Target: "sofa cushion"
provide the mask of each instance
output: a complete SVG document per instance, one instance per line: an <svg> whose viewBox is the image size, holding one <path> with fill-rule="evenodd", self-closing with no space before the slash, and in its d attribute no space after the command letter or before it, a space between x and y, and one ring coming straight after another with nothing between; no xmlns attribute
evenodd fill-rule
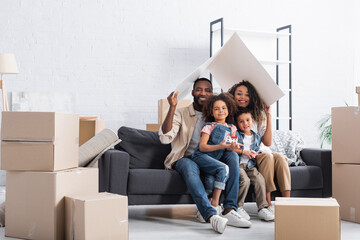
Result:
<svg viewBox="0 0 360 240"><path fill-rule="evenodd" d="M127 152L130 156L130 162L129 167L130 169L141 168L160 169L164 169L164 161L166 157L171 151L171 144L161 144L159 139L158 132L147 131L123 126L124 127L119 128L118 133L119 138L122 140L119 144L115 146L116 149Z"/></svg>
<svg viewBox="0 0 360 240"><path fill-rule="evenodd" d="M130 169L128 177L128 195L137 194L154 194L175 195L179 195L187 193L186 185L180 174L174 170L147 169Z"/></svg>
<svg viewBox="0 0 360 240"><path fill-rule="evenodd" d="M314 189L319 189L323 188L323 180L321 168L316 166L293 166L295 167L290 167L291 181L292 190Z"/></svg>

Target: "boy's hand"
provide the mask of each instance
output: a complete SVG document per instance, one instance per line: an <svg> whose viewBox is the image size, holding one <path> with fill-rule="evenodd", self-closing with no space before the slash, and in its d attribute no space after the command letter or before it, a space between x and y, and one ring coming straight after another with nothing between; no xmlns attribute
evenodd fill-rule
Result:
<svg viewBox="0 0 360 240"><path fill-rule="evenodd" d="M251 159L255 158L257 155L258 154L254 151L252 150L247 150L243 151L243 154L247 156Z"/></svg>
<svg viewBox="0 0 360 240"><path fill-rule="evenodd" d="M177 103L177 95L179 94L178 90L174 95L174 92L170 92L172 93L167 97L168 102L171 108L172 107L176 107Z"/></svg>

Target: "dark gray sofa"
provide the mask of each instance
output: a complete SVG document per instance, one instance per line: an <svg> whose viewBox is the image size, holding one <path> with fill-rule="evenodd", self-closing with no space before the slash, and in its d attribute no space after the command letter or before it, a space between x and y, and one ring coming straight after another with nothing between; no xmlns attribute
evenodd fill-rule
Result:
<svg viewBox="0 0 360 240"><path fill-rule="evenodd" d="M165 158L171 149L170 144L166 145L161 144L157 132L153 132L125 127L121 127L118 131L118 136L123 141L114 147L117 148L106 151L99 161L99 190L128 196L129 205L173 204L190 204L194 203L191 196L188 192L185 183L180 175L175 170L165 170L163 163ZM305 148L301 151L301 155L307 166L298 166L290 167L292 191L290 196L297 197L331 197L331 150ZM254 193L251 187L245 201L255 201ZM271 197L280 196L280 192L274 192Z"/></svg>

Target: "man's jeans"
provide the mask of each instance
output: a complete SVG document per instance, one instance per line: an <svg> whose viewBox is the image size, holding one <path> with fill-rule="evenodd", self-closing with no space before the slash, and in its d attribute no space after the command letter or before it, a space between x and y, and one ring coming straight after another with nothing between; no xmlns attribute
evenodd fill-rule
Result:
<svg viewBox="0 0 360 240"><path fill-rule="evenodd" d="M200 178L200 171L198 166L195 162L188 158L181 158L175 163L174 169L182 176L193 199L196 204L198 209L205 220L206 220L212 215L217 215L216 210L212 208L208 199L205 191L204 186ZM237 201L239 186L239 157L235 152L231 151L226 151L221 159L221 161L229 167L229 177L225 187L225 200L223 204L225 209L230 208L234 209L236 211L238 207L237 205Z"/></svg>
<svg viewBox="0 0 360 240"><path fill-rule="evenodd" d="M211 215L216 215L217 213L215 209L211 207L211 205L208 199L202 182L200 178L200 171L198 166L195 162L188 158L180 158L176 163L174 167L177 172L182 176L191 195L198 209L206 222Z"/></svg>

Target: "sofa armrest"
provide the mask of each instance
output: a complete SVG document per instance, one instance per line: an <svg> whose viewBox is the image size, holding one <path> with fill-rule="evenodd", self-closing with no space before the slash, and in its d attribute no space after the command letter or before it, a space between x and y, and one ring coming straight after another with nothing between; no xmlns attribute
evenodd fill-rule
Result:
<svg viewBox="0 0 360 240"><path fill-rule="evenodd" d="M111 150L106 151L99 160L98 164L99 170L99 191L104 193L104 191L123 195L127 195L127 188L129 168L129 163L130 159L129 154L123 151L113 149L109 149Z"/></svg>
<svg viewBox="0 0 360 240"><path fill-rule="evenodd" d="M319 167L322 169L323 179L323 197L331 197L332 195L332 169L331 150L326 149L310 148L304 148L300 153L303 160L307 165L314 165Z"/></svg>

